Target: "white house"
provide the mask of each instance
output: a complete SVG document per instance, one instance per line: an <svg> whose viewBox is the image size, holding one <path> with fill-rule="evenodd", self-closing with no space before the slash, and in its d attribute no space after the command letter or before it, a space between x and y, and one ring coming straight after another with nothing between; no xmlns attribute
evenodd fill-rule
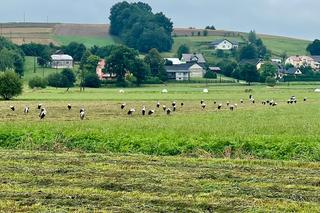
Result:
<svg viewBox="0 0 320 213"><path fill-rule="evenodd" d="M235 49L239 47L239 43L234 41L231 41L227 39L221 39L214 41L209 44L210 47L217 50L228 50Z"/></svg>
<svg viewBox="0 0 320 213"><path fill-rule="evenodd" d="M67 68L73 68L73 59L70 55L60 54L54 54L56 55L51 55L51 67L54 68L60 69Z"/></svg>
<svg viewBox="0 0 320 213"><path fill-rule="evenodd" d="M298 68L302 66L309 66L313 68L314 69L319 69L319 63L315 61L312 57L308 56L290 56L285 62L285 64L290 64L294 66L296 68Z"/></svg>

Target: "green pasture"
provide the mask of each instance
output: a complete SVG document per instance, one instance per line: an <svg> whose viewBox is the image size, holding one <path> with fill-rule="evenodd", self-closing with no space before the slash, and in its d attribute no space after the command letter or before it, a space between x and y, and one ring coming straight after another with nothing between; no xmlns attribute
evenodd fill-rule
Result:
<svg viewBox="0 0 320 213"><path fill-rule="evenodd" d="M110 36L106 34L107 35L103 38L104 37L85 36L64 36L54 35L53 38L61 45L67 45L72 42L82 43L83 44L87 47L89 48L95 45L100 47L114 44L115 43L115 39Z"/></svg>

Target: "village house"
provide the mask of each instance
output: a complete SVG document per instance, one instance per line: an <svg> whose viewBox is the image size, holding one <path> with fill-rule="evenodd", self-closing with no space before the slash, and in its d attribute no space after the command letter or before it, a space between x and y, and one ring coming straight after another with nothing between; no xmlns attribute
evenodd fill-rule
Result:
<svg viewBox="0 0 320 213"><path fill-rule="evenodd" d="M296 68L298 68L302 66L309 66L313 69L315 70L319 70L320 68L320 56L290 56L285 62L285 64L289 64L295 67Z"/></svg>
<svg viewBox="0 0 320 213"><path fill-rule="evenodd" d="M245 60L241 60L239 63L239 65L251 64L256 66L257 70L259 70L264 63L262 59L243 59Z"/></svg>
<svg viewBox="0 0 320 213"><path fill-rule="evenodd" d="M169 80L185 81L190 79L191 78L201 78L204 76L205 72L205 66L206 62L202 54L183 54L181 60L177 58L166 58L166 67L167 73Z"/></svg>
<svg viewBox="0 0 320 213"><path fill-rule="evenodd" d="M190 69L189 71L190 65L186 63L182 63L184 64L177 64L165 67L167 72L168 79L171 80L182 81L186 81L190 79Z"/></svg>
<svg viewBox="0 0 320 213"><path fill-rule="evenodd" d="M283 69L282 74L285 75L301 75L303 74L299 68L292 67L288 69Z"/></svg>
<svg viewBox="0 0 320 213"><path fill-rule="evenodd" d="M51 55L51 67L57 69L61 69L68 68L72 69L73 67L73 59L70 55L62 54L53 54L55 55Z"/></svg>
<svg viewBox="0 0 320 213"><path fill-rule="evenodd" d="M239 43L234 41L231 41L227 39L219 39L214 41L209 44L209 47L217 50L226 50L237 49L239 47Z"/></svg>
<svg viewBox="0 0 320 213"><path fill-rule="evenodd" d="M182 54L181 62L186 63L189 65L190 77L193 78L201 78L203 77L205 73L205 69L206 61L203 55L198 53L199 54L195 53L191 54Z"/></svg>

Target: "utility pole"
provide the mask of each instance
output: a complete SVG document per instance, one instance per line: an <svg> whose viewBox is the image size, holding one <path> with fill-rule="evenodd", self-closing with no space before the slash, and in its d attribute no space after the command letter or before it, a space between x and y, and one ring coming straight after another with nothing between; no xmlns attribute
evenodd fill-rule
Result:
<svg viewBox="0 0 320 213"><path fill-rule="evenodd" d="M36 56L34 56L34 73L36 73Z"/></svg>

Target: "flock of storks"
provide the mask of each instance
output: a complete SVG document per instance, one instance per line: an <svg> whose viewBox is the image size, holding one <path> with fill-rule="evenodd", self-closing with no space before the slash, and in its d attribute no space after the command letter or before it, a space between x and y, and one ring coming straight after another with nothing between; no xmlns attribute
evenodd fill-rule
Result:
<svg viewBox="0 0 320 213"><path fill-rule="evenodd" d="M177 105L178 105L176 101L173 101L171 105L172 105L172 108L167 107L166 105L162 105L162 110L168 115L169 115L177 110ZM39 116L40 120L42 120L46 117L47 113L47 111L43 106L42 104L38 104L37 108L39 111ZM144 115L149 115L149 116L153 115L156 111L157 110L153 109L148 110L144 105L141 110L141 115L146 116ZM273 100L265 100L261 102L264 105L268 105L273 107L277 106L277 102ZM232 104L228 101L227 100L226 105L229 110L234 111L238 106L238 104ZM81 120L85 120L86 112L85 108L80 108L80 113L79 115ZM289 104L295 104L297 103L297 99L294 95L287 100L288 105ZM128 112L127 110L127 115L131 116L132 115L136 112L136 108L129 108ZM200 100L200 106L202 110L206 110L206 104L204 100ZM251 104L255 104L256 102L253 96L249 94L249 101ZM220 110L224 107L222 103L217 104L216 100L213 105L217 105L217 109ZM25 106L24 111L25 115L29 113L30 109L28 106ZM122 103L120 107L121 110L125 110L127 106L126 103ZM72 109L72 105L68 103L67 108L69 111ZM156 108L161 108L161 105L159 101L156 104ZM16 110L15 106L11 105L10 108L13 112ZM240 104L244 104L244 100L240 98ZM182 101L179 105L183 108L184 104ZM305 103L307 100L306 96L303 100Z"/></svg>

